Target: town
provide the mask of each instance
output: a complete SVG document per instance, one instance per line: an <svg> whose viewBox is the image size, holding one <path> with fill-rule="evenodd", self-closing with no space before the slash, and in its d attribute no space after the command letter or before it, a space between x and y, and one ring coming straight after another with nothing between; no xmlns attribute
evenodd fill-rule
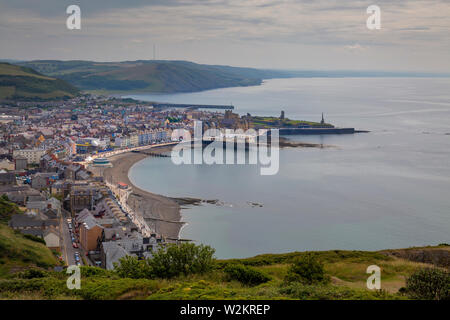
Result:
<svg viewBox="0 0 450 320"><path fill-rule="evenodd" d="M9 223L10 227L32 237L39 237L57 254L62 263L69 265L93 265L112 270L117 261L127 255L134 255L140 258L150 257L153 251L169 242L177 242L179 239L169 239L126 204L133 188L122 182L104 178L104 169L112 166L107 156L155 147L175 144L171 137L173 130L184 129L193 132L195 119L201 121L205 129L218 128L248 129L251 125L251 115L240 116L227 109L224 113L211 110L201 111L197 107L171 108L132 100L89 95L83 95L72 99L53 102L18 102L0 105L0 194L6 199L17 204L24 213L13 215Z"/></svg>

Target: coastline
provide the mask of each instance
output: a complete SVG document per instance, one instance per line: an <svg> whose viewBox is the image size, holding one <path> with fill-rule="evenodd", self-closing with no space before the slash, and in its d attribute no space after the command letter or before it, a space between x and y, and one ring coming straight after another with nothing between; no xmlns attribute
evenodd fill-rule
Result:
<svg viewBox="0 0 450 320"><path fill-rule="evenodd" d="M149 156L150 154L133 152L126 152L107 157L113 166L109 168L104 168L100 174L107 180L113 183L117 183L121 182L130 186L133 190L128 199L127 203L133 211L142 216L149 226L149 227L168 240L173 240L180 239L180 232L186 222L181 221L181 210L184 206L199 205L202 203L215 203L220 200L207 200L187 197L175 198L153 193L142 189L133 184L129 177L129 172L133 165ZM285 138L280 138L280 147L287 147L302 148L313 147L318 148L331 147L317 144L292 142ZM171 150L172 146L152 147L145 150L157 149L160 154Z"/></svg>
<svg viewBox="0 0 450 320"><path fill-rule="evenodd" d="M179 238L180 231L184 223L180 221L181 217L180 206L177 201L171 198L146 191L134 185L129 178L129 171L134 164L147 157L147 154L139 153L128 152L112 156L109 159L113 166L110 168L106 168L103 172L103 177L107 180L113 183L123 182L129 185L133 190L128 199L128 204L137 214L142 215L145 220L149 225L150 228L154 229L157 233L170 240L174 240ZM166 147L164 148L158 148L158 151L167 151L171 149Z"/></svg>

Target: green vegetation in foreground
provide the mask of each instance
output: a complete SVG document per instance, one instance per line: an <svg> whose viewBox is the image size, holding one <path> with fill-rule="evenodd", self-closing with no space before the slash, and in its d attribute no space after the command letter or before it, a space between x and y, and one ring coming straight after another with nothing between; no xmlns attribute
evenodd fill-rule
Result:
<svg viewBox="0 0 450 320"><path fill-rule="evenodd" d="M156 260L138 260L129 256L122 260L122 265L111 271L93 267L81 267L81 290L69 290L66 285L67 275L63 272L50 271L34 267L4 276L0 280L0 298L7 299L183 299L337 299L393 299L426 298L427 295L420 294L424 289L428 295L429 290L423 280L430 278L419 274L430 265L408 261L376 252L352 251L297 252L286 254L262 255L246 259L214 260L212 256L213 249L206 246L198 246L191 244L183 244L178 247L172 246L167 250L158 251ZM366 267L373 264L380 266L382 271L382 290L372 291L366 289ZM439 274L433 276L441 285L438 291L443 294L439 298L448 298L448 271L439 268ZM414 279L414 293L405 289L405 279ZM169 273L161 273L167 265L171 266Z"/></svg>
<svg viewBox="0 0 450 320"><path fill-rule="evenodd" d="M66 82L62 80L42 75L31 68L14 65L7 63L0 63L0 100L12 100L16 99L27 100L46 100L70 98L78 94L79 90Z"/></svg>
<svg viewBox="0 0 450 320"><path fill-rule="evenodd" d="M4 224L0 224L0 278L9 278L15 272L34 267L45 269L51 268L57 265L57 260L53 253L45 245L26 236L18 232L13 230Z"/></svg>
<svg viewBox="0 0 450 320"><path fill-rule="evenodd" d="M15 204L9 201L6 195L2 195L4 196L0 196L0 224L7 224L13 214L17 214L22 213L18 206Z"/></svg>
<svg viewBox="0 0 450 320"><path fill-rule="evenodd" d="M320 127L333 127L332 125L327 123L323 124L317 122L298 120L292 120L287 118L283 119L276 117L269 117L253 116L252 119L253 126L256 128L266 129L283 127L284 128L296 128L305 126Z"/></svg>

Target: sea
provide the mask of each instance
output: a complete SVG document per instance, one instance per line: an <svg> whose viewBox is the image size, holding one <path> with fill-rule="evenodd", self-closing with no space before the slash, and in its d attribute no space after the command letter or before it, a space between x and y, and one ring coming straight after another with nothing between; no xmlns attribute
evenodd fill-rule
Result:
<svg viewBox="0 0 450 320"><path fill-rule="evenodd" d="M218 201L194 206L187 206L182 208L182 219L186 224L181 231L180 237L215 247L217 258L243 258L265 253L279 253L295 251L344 249L349 250L375 250L450 243L450 78L296 78L265 80L261 86L227 88L194 93L172 94L134 94L126 97L150 101L177 103L234 105L236 113L266 116L279 116L283 109L286 118L303 120L320 121L323 112L325 121L339 127L350 127L371 132L345 135L286 136L295 141L322 144L324 148L281 148L280 153L280 166L276 175L261 175L259 165L174 165L170 158L147 158L135 164L129 174L133 184L151 192L173 197L191 197Z"/></svg>

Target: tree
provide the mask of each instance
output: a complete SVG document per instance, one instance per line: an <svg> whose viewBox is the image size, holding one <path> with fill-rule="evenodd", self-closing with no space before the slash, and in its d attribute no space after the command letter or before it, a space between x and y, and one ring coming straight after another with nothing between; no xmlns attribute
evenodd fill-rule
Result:
<svg viewBox="0 0 450 320"><path fill-rule="evenodd" d="M211 270L214 263L214 256L215 250L209 246L201 245L196 245L192 243L185 243L177 245L171 243L166 247L161 248L152 256L154 257L147 260L152 270L154 276L162 278L172 278L180 275L197 274L201 274Z"/></svg>
<svg viewBox="0 0 450 320"><path fill-rule="evenodd" d="M138 260L138 258L134 256L125 256L119 260L119 263L114 263L114 270L120 277L125 278L131 278L135 279L142 278L151 278L151 269L146 260Z"/></svg>
<svg viewBox="0 0 450 320"><path fill-rule="evenodd" d="M119 260L119 263L114 263L114 269L119 276L125 278L172 278L180 275L201 274L211 270L214 263L214 254L215 250L209 246L200 245L196 245L192 243L179 244L181 245L170 244L165 247L160 247L158 251L153 254L153 257L145 260L138 260L138 258L131 256L127 256Z"/></svg>

